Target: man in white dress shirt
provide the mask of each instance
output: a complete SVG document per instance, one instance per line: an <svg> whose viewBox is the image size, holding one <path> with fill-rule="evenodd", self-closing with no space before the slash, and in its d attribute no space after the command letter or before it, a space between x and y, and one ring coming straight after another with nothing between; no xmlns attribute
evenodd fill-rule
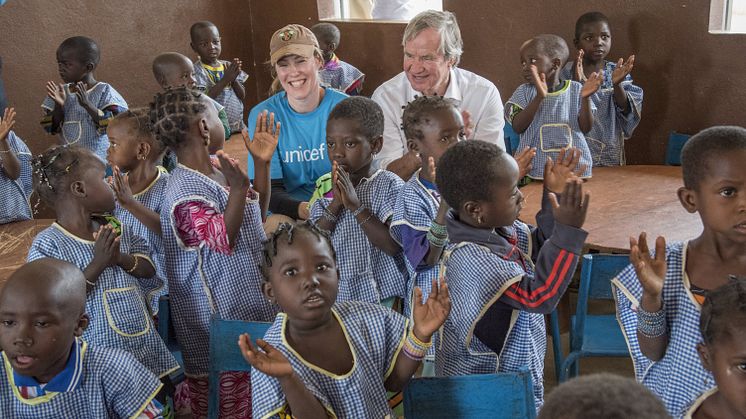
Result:
<svg viewBox="0 0 746 419"><path fill-rule="evenodd" d="M385 121L383 149L375 156L374 167L390 170L407 181L421 165L420 159L415 153L408 150L405 136L401 126L403 107L417 95L438 95L453 99L464 115L467 138L487 141L505 149L503 130L504 124L502 100L496 86L487 79L457 67L463 48L463 43L455 15L451 12L429 10L416 15L406 27L403 38L404 55L402 72L378 87L371 97L382 107Z"/></svg>

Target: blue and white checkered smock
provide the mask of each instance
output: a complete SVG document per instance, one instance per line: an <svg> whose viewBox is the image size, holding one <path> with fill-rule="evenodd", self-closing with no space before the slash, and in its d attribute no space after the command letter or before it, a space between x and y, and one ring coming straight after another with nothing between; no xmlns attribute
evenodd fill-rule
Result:
<svg viewBox="0 0 746 419"><path fill-rule="evenodd" d="M13 180L7 177L2 169L0 169L0 224L3 224L15 221L28 220L33 218L30 199L33 188L32 181L32 173L31 160L33 156L23 140L12 131L10 131L7 138L10 148L14 153L18 159L20 164L20 175L17 179ZM0 154L0 167L2 164L3 155Z"/></svg>
<svg viewBox="0 0 746 419"><path fill-rule="evenodd" d="M636 378L662 400L670 414L675 418L681 417L686 413L686 409L704 392L715 386L711 373L702 366L695 346L703 341L699 328L699 323L701 307L694 298L690 290L691 285L685 270L687 243L679 242L668 245L666 249L667 273L665 278L662 296L669 333L669 342L663 358L655 362L647 358L641 351L637 337L637 310L642 294L642 288L632 265L628 266L612 282L616 304L618 321L626 338L634 365Z"/></svg>
<svg viewBox="0 0 746 419"><path fill-rule="evenodd" d="M289 345L286 339L287 315L280 313L263 338L288 358L296 375L303 381L306 387L324 406L333 418L375 418L394 417L387 401L387 394L384 383L391 373L407 334L409 321L390 309L374 304L350 301L336 303L332 309L334 316L341 325L353 357L353 368L345 375L337 375L308 362ZM287 401L278 380L253 369L251 370L253 418L278 418L287 410Z"/></svg>
<svg viewBox="0 0 746 419"><path fill-rule="evenodd" d="M340 271L339 290L337 301L361 301L378 303L383 299L394 296L404 296L407 276L403 252L399 252L396 257L391 257L371 244L352 212L344 208L338 216L338 221L332 235L332 242L336 253L338 267ZM404 183L397 175L385 170L378 170L369 178L363 178L355 189L362 206L369 208L380 221L386 223L392 216L397 198ZM328 198L320 198L313 203L310 212L310 220L316 222L322 217L324 210L332 200Z"/></svg>
<svg viewBox="0 0 746 419"><path fill-rule="evenodd" d="M246 200L242 223L231 256L211 249L203 243L198 247L188 247L179 237L174 224L174 212L177 205L188 202L197 201L211 206L221 213L225 213L229 194L221 185L203 174L179 164L170 174L162 204L161 221L171 308L177 339L182 347L185 370L190 376L202 376L208 374L209 336L209 322L212 315L225 319L253 321L272 321L277 311L266 299L261 290L262 277L259 269L261 256L262 242L266 239L257 198Z"/></svg>
<svg viewBox="0 0 746 419"><path fill-rule="evenodd" d="M70 391L55 393L50 393L31 399L22 398L14 381L12 367L4 351L0 365L0 417L20 419L47 419L70 418L102 419L115 418L133 418L138 416L151 402L162 386L158 378L126 351L82 343L82 363L77 367L80 374L79 387Z"/></svg>
<svg viewBox="0 0 746 419"><path fill-rule="evenodd" d="M452 306L451 312L441 329L439 345L436 350L435 365L436 375L443 376L482 374L501 372L516 372L523 368L528 368L532 376L535 401L537 409L543 404L543 372L546 349L546 333L544 315L520 310L513 310L510 329L500 354L496 354L473 334L475 326L490 306L497 301L508 288L519 281L525 275L534 275L534 268L530 258L532 242L529 227L517 220L513 224L518 240L518 248L525 254L526 268L518 261L509 261L491 252L488 248L469 242L448 245L443 260L444 275L448 285Z"/></svg>
<svg viewBox="0 0 746 419"><path fill-rule="evenodd" d="M67 144L77 144L91 151L105 162L109 143L105 128L99 128L85 109L79 103L77 96L69 90L73 84L65 84L64 89L67 95L64 105L64 120L60 125L60 134ZM127 109L128 105L122 96L110 85L104 82L99 82L87 90L89 101L101 111L111 106L117 106L122 110ZM53 111L55 104L54 100L47 96L41 106L45 112L49 113Z"/></svg>
<svg viewBox="0 0 746 419"><path fill-rule="evenodd" d="M142 293L141 286L152 287L161 282L160 278L146 279L137 279L118 266L104 268L92 290L88 292L86 302L86 312L90 318L89 327L83 332L83 338L92 344L102 347L112 347L130 352L158 377L162 377L177 369L179 365L167 348L157 332ZM39 233L32 243L28 256L28 261L49 257L67 261L83 270L92 262L94 255L94 241L86 240L72 234L57 223L53 224ZM134 255L150 260L150 253L144 239L133 234L127 226L123 224L120 239L120 249L122 253Z"/></svg>
<svg viewBox="0 0 746 419"><path fill-rule="evenodd" d="M243 119L244 104L242 100L238 97L233 89L231 83L214 99L224 106L227 115L231 133L240 132L245 126ZM200 60L194 61L194 70L197 88L202 91L206 91L215 85L208 75ZM244 84L249 77L247 73L241 71L236 79L240 84ZM227 69L231 62L223 60L219 60L224 66Z"/></svg>
<svg viewBox="0 0 746 419"><path fill-rule="evenodd" d="M600 88L591 98L596 108L593 127L585 136L592 158L594 167L624 165L625 161L624 141L630 137L641 119L643 96L643 89L633 83L631 75L627 75L621 83L621 87L626 93L630 109L626 116L615 102L612 75L617 63L605 61L604 66L604 80ZM573 78L574 67L573 62L568 62L560 73L560 78L569 80Z"/></svg>
<svg viewBox="0 0 746 419"><path fill-rule="evenodd" d="M150 249L157 276L162 279L162 285L156 288L143 290L145 297L148 302L152 314L157 314L158 310L158 301L161 296L168 294L165 265L165 256L161 235L153 232L131 213L122 207L121 207L118 202L114 211L114 216L124 224L129 226L135 234L143 238ZM133 195L134 199L147 208L159 214L161 213L161 206L168 178L168 174L165 168L159 166L156 179L142 191Z"/></svg>
<svg viewBox="0 0 746 419"><path fill-rule="evenodd" d="M395 206L390 228L391 236L402 246L402 231L405 226L424 233L428 232L432 223L436 216L440 202L440 196L436 197L419 179L419 169L404 185ZM411 319L412 299L415 286L420 287L423 293L423 298L427 298L431 290L432 280L439 280L440 264L417 271L415 266L411 266L409 259L404 257L409 277L404 302L404 313Z"/></svg>
<svg viewBox="0 0 746 419"><path fill-rule="evenodd" d="M537 151L532 168L528 175L535 179L543 179L543 169L548 156L556 161L560 150L570 147L579 148L582 152L580 163L588 166L582 177L591 177L592 171L592 160L589 148L578 122L581 106L581 100L580 93L583 85L575 81L565 80L557 91L551 92L544 98L531 123L525 131L520 134L519 150L529 147L535 147ZM505 105L505 119L512 123L513 117L528 106L536 95L536 89L531 83L526 83L519 86ZM595 113L595 106L591 100L591 112Z"/></svg>

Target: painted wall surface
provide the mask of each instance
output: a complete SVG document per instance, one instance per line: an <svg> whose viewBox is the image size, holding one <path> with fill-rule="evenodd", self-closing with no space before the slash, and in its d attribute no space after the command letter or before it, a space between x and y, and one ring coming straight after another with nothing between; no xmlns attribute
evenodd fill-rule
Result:
<svg viewBox="0 0 746 419"><path fill-rule="evenodd" d="M95 73L96 79L112 84L125 98L131 106L146 106L159 89L152 74L151 66L153 58L161 52L174 51L182 53L193 59L197 56L190 49L189 28L197 20L210 20L219 27L223 41L223 58L239 57L243 60L249 74L253 76L253 53L252 49L249 0L165 0L153 1L137 0L105 1L63 0L9 0L0 10L0 27L4 28L0 41L0 53L4 62L3 75L10 106L15 106L18 113L16 130L34 152L40 152L57 142L40 128L39 120L42 115L40 105L45 96L45 85L47 80L59 81L55 52L61 41L70 36L81 35L89 36L98 42L101 50L101 61ZM248 98L256 98L255 82L246 83Z"/></svg>
<svg viewBox="0 0 746 419"><path fill-rule="evenodd" d="M746 35L712 35L708 33L709 1L688 0L653 2L634 0L562 0L550 3L535 1L445 0L444 7L457 15L466 48L460 65L495 82L505 102L522 81L519 65L518 50L522 42L539 33L555 33L564 37L571 45L576 18L587 11L600 10L610 18L613 42L610 57L614 59L636 53L636 63L632 75L637 83L645 89L643 120L626 146L629 164L661 164L664 160L667 135L672 130L691 134L711 125L726 124L746 125L746 97L739 89L746 81ZM400 45L404 24L342 22L338 24L342 34L339 56L368 74L364 94L370 95L377 85L401 71L402 51ZM252 0L252 24L257 62L268 60L269 38L273 31L287 23L315 24L318 19L315 1L277 0L270 2ZM256 77L260 97L264 97L271 81L266 71Z"/></svg>

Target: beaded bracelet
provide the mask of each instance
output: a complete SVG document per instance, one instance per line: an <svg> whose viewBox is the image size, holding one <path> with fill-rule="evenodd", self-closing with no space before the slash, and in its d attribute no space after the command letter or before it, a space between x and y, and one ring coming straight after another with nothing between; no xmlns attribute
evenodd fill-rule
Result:
<svg viewBox="0 0 746 419"><path fill-rule="evenodd" d="M331 223L336 224L338 220L338 217L330 211L329 211L328 207L324 207L322 217Z"/></svg>
<svg viewBox="0 0 746 419"><path fill-rule="evenodd" d="M434 235L438 237L447 237L448 235L446 226L438 223L434 220L431 224L429 232L430 231Z"/></svg>
<svg viewBox="0 0 746 419"><path fill-rule="evenodd" d="M412 329L410 329L402 348L403 351L406 356L415 361L422 361L432 345L432 341L426 343L419 340L414 334Z"/></svg>
<svg viewBox="0 0 746 419"><path fill-rule="evenodd" d="M354 217L356 217L366 209L363 205L361 205L352 213Z"/></svg>
<svg viewBox="0 0 746 419"><path fill-rule="evenodd" d="M432 231L428 231L427 235L427 239L429 243L436 247L440 247L441 248L445 246L447 240L447 236L445 237L440 237L434 234L433 233Z"/></svg>
<svg viewBox="0 0 746 419"><path fill-rule="evenodd" d="M640 306L637 311L638 318L637 331L643 336L651 339L660 337L666 334L667 328L665 313L663 308L655 312L650 312L646 311Z"/></svg>
<svg viewBox="0 0 746 419"><path fill-rule="evenodd" d="M134 261L134 265L129 269L126 270L127 273L131 273L135 271L138 265L139 259L137 256L133 256Z"/></svg>

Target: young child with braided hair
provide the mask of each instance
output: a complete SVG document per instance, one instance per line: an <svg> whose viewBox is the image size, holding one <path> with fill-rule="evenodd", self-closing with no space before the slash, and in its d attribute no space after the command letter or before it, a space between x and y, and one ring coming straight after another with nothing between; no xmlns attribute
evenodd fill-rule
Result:
<svg viewBox="0 0 746 419"><path fill-rule="evenodd" d="M107 162L113 169L112 183L117 199L117 203L114 214L122 223L131 227L134 232L145 239L152 253L153 260L158 278L166 278L160 219L161 205L169 173L159 164L166 149L154 136L150 127L149 108L137 108L119 113L109 124L108 135L110 144L107 154ZM167 283L163 287L145 291L152 314L157 314L159 297L168 293Z"/></svg>
<svg viewBox="0 0 746 419"><path fill-rule="evenodd" d="M387 391L400 391L412 377L431 345L432 334L441 326L450 312L451 306L447 284L433 281L430 296L423 303L421 291L416 287L412 321L381 305L355 301L336 301L340 280L336 254L328 233L307 222L295 224L283 223L264 245L262 268L264 294L283 309L262 339L258 339L256 348L245 333L238 342L246 361L252 365L252 398L254 417L265 418L307 417L366 418L394 417L387 401Z"/></svg>
<svg viewBox="0 0 746 419"><path fill-rule="evenodd" d="M713 418L746 418L746 335L746 279L734 277L725 285L707 293L702 309L700 320L700 331L704 341L696 346L701 360L704 367L713 374L716 387L702 394L689 409L684 418L702 419Z"/></svg>
<svg viewBox="0 0 746 419"><path fill-rule="evenodd" d="M213 103L202 93L181 87L157 94L150 106L150 118L155 137L165 146L173 150L179 163L171 173L163 195L160 216L172 313L177 339L181 344L192 412L195 417L203 417L207 414L209 326L211 317L252 321L272 321L278 309L266 300L261 291L261 275L259 269L262 241L266 238L261 221L268 207L270 189L269 168L280 131L279 123L275 125L273 115L259 114L253 141L246 144L255 162L256 175L253 189L245 172L221 150L217 154L221 167L217 170L211 163L208 147L212 130L221 123ZM231 406L227 415L242 411L248 418L251 413L248 373L226 373L221 379L221 407Z"/></svg>
<svg viewBox="0 0 746 419"><path fill-rule="evenodd" d="M162 282L155 275L155 270L146 241L109 214L115 209L114 193L105 180L105 165L93 152L78 146L56 146L36 157L32 163L35 188L40 197L56 214L55 222L36 236L29 250L28 261L49 257L70 262L83 271L87 288L86 312L90 317L90 324L82 336L87 342L103 347L112 347L130 352L154 374L169 384L168 375L180 367L157 333L142 293L141 288L157 288ZM165 388L163 397L174 389Z"/></svg>

